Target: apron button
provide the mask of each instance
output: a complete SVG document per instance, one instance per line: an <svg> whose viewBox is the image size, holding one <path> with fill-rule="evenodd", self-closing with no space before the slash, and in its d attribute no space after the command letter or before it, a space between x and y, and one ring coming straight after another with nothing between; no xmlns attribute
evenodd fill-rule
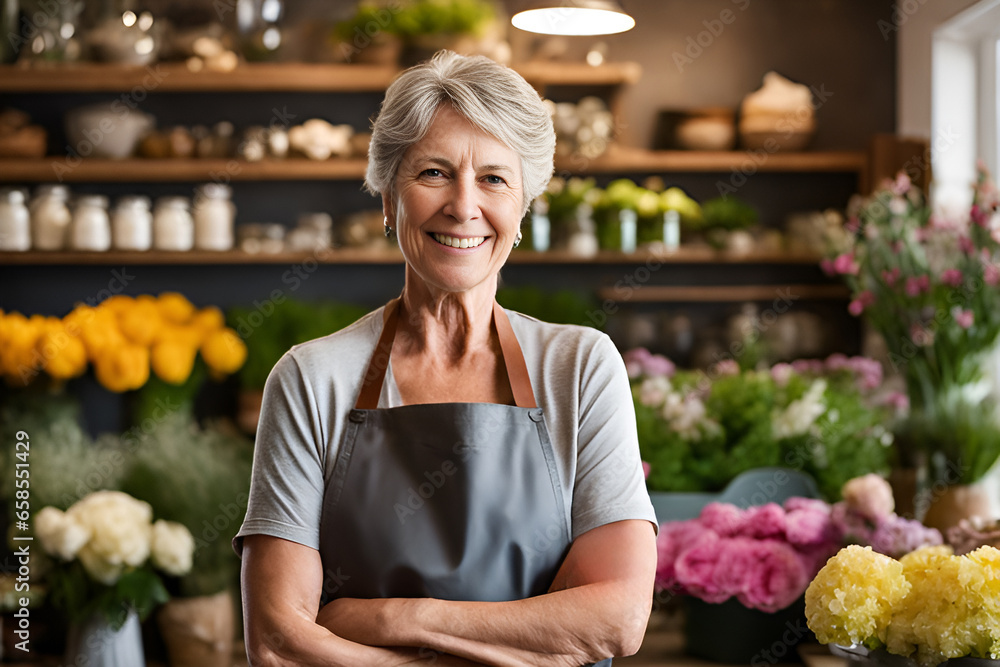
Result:
<svg viewBox="0 0 1000 667"><path fill-rule="evenodd" d="M364 422L366 418L364 411L356 409L352 409L349 414L349 419L351 422L360 423Z"/></svg>
<svg viewBox="0 0 1000 667"><path fill-rule="evenodd" d="M528 414L530 419L535 422L541 422L543 419L543 410L540 408L530 409Z"/></svg>

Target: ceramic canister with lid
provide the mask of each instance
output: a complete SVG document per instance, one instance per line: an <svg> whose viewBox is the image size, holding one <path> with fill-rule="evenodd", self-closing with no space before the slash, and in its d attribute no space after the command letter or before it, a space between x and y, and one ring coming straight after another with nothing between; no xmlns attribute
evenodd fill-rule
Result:
<svg viewBox="0 0 1000 667"><path fill-rule="evenodd" d="M31 247L30 228L30 217L28 209L25 203L25 192L17 188L3 188L0 192L0 250L11 251L26 251Z"/></svg>
<svg viewBox="0 0 1000 667"><path fill-rule="evenodd" d="M66 185L40 185L36 190L35 194L29 205L31 224L32 248L39 250L60 250L65 247L69 228L72 217L68 204L70 192Z"/></svg>
<svg viewBox="0 0 1000 667"><path fill-rule="evenodd" d="M191 250L194 243L194 223L190 212L188 198L181 196L165 196L157 199L153 215L153 247L158 250L181 251Z"/></svg>
<svg viewBox="0 0 1000 667"><path fill-rule="evenodd" d="M106 196L100 195L80 195L75 202L69 236L69 247L74 250L93 251L105 251L109 249L111 244L111 234L110 221L107 210L108 200Z"/></svg>
<svg viewBox="0 0 1000 667"><path fill-rule="evenodd" d="M152 244L152 214L150 208L150 200L147 196L135 195L120 197L112 215L112 236L114 248L118 250L139 251L149 250Z"/></svg>
<svg viewBox="0 0 1000 667"><path fill-rule="evenodd" d="M195 233L194 244L197 249L204 250L223 251L232 249L234 241L234 223L236 210L231 200L231 187L218 183L207 183L196 188L193 213Z"/></svg>

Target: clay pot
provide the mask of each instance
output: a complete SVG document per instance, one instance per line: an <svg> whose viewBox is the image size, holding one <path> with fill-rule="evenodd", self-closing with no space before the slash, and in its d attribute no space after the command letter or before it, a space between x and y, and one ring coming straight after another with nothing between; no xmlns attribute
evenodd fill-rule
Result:
<svg viewBox="0 0 1000 667"><path fill-rule="evenodd" d="M166 645L170 664L179 667L227 667L231 664L235 629L235 615L232 596L228 590L215 595L186 598L174 598L165 603L159 611L157 619L161 634Z"/></svg>

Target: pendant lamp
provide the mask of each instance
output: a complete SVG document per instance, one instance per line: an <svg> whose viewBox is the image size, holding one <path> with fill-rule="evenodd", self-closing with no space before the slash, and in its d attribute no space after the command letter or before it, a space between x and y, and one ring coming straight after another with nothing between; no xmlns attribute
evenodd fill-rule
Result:
<svg viewBox="0 0 1000 667"><path fill-rule="evenodd" d="M514 27L530 32L553 35L578 36L601 35L620 33L632 29L635 24L634 19L626 13L616 0L564 0L560 5L559 0L535 1L526 9L514 15L511 20Z"/></svg>

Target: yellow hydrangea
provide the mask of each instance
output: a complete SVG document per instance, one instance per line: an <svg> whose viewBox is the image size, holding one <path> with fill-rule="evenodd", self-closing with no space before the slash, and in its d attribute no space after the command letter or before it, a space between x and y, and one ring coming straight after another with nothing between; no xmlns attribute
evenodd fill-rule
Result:
<svg viewBox="0 0 1000 667"><path fill-rule="evenodd" d="M157 302L161 314L164 320L177 324L184 324L190 321L195 311L194 305L185 297L182 294L174 292L164 292L159 295Z"/></svg>
<svg viewBox="0 0 1000 667"><path fill-rule="evenodd" d="M123 392L141 387L148 379L150 370L149 353L148 348L129 343L123 344L105 349L94 361L95 374L99 382L106 388L114 392Z"/></svg>
<svg viewBox="0 0 1000 667"><path fill-rule="evenodd" d="M874 551L869 547L852 545L843 549L828 561L808 587L805 594L807 624L821 642L847 645L864 643L876 639L884 642L894 608L909 591L910 586L903 574L903 567L898 561Z"/></svg>
<svg viewBox="0 0 1000 667"><path fill-rule="evenodd" d="M151 364L153 372L161 379L168 383L178 385L183 384L191 375L197 351L196 347L175 341L163 341L155 344L151 351Z"/></svg>
<svg viewBox="0 0 1000 667"><path fill-rule="evenodd" d="M245 361L247 354L246 345L233 329L225 328L208 335L201 347L201 353L205 362L216 375L232 374L239 369Z"/></svg>

